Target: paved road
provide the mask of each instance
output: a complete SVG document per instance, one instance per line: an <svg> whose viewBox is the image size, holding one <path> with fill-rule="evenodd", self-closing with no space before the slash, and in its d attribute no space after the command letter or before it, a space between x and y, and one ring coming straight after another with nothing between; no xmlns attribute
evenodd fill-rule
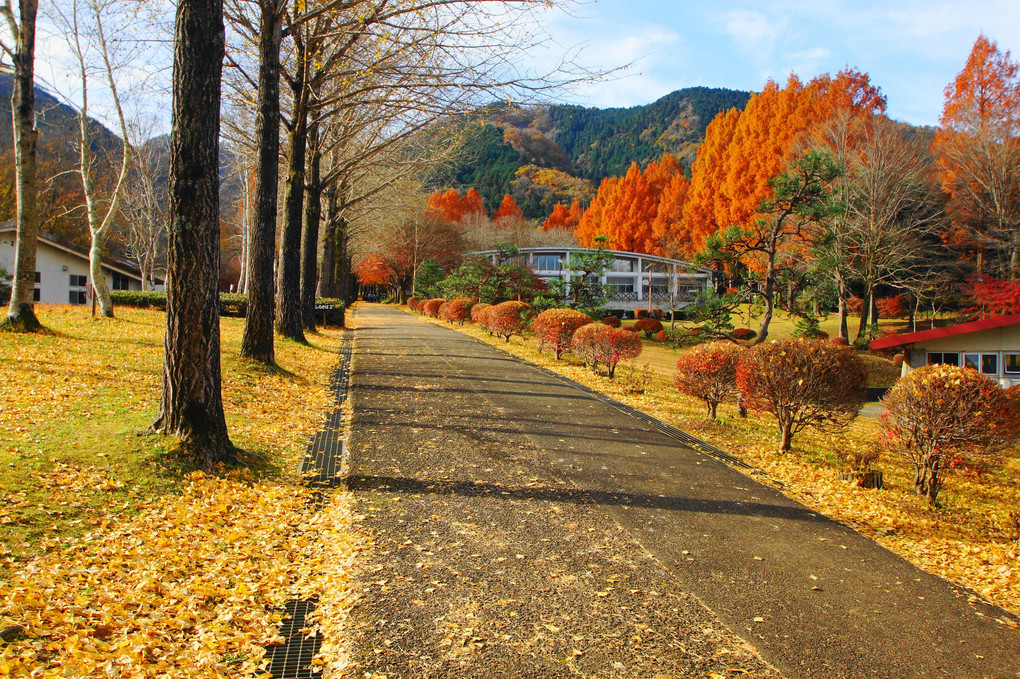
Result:
<svg viewBox="0 0 1020 679"><path fill-rule="evenodd" d="M744 670L760 676L815 677L1020 677L1020 633L996 620L1003 612L968 600L967 593L925 573L867 539L706 456L685 447L579 389L463 335L381 306L358 311L353 387L352 479L386 556L376 569L392 576L379 586L367 581L357 656L366 671L384 667L393 676L558 676L556 668L569 667L574 676L705 676L705 672ZM519 614L541 621L543 602L558 615L578 597L604 587L617 610L629 611L600 627L604 609L576 608L571 622L532 624L532 628L579 626L573 635L584 637L583 622L590 615L601 654L578 640L543 656L543 648L560 640L505 641L517 656L493 648L493 634L478 642L453 641L492 661L465 665L467 653L436 662L437 635L454 611L466 606L487 622L500 621L499 611L482 612L503 578L532 598ZM533 580L544 580L562 552L582 553L588 548L595 567L578 579L579 591L530 589ZM436 572L473 556L483 563L465 585L431 578ZM626 592L654 590L673 599L672 613L654 603L628 607ZM620 588L593 556L600 548L611 554L631 584ZM625 626L642 619L628 644L611 643L613 626ZM373 614L373 606L392 611L391 619L418 607L429 613L408 613L402 627ZM661 657L660 670L642 669L641 647ZM501 675L490 671L510 656L522 663ZM758 655L748 654L734 634L747 641ZM572 524L549 518L566 512ZM581 572L566 567L566 578Z"/></svg>

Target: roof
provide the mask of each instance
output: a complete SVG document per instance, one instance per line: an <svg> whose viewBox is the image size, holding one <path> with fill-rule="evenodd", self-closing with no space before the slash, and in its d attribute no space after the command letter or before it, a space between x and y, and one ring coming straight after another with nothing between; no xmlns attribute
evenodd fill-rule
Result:
<svg viewBox="0 0 1020 679"><path fill-rule="evenodd" d="M137 280L141 280L141 275L139 269L129 264L108 258L104 258L102 265L105 268L120 274L125 275ZM89 259L88 254L58 241L51 236L45 233L38 233L38 241L44 242L52 247L87 260ZM17 228L10 226L13 222L0 223L0 233L15 232ZM162 283L162 280L156 279L156 283Z"/></svg>
<svg viewBox="0 0 1020 679"><path fill-rule="evenodd" d="M1004 316L998 316L950 326L888 337L871 341L871 349L883 349L908 345L941 338L978 332L992 329L1020 324L1020 313Z"/></svg>

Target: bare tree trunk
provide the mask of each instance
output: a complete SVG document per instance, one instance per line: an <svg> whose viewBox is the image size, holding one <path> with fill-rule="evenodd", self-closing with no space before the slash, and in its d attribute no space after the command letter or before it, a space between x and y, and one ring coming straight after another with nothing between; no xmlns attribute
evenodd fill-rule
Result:
<svg viewBox="0 0 1020 679"><path fill-rule="evenodd" d="M765 312L759 327L759 332L754 344L758 344L764 342L768 336L769 328L774 311L775 276L773 259L770 257L767 266L765 277L765 286L763 294L765 305Z"/></svg>
<svg viewBox="0 0 1020 679"><path fill-rule="evenodd" d="M315 307L318 267L318 252L322 190L320 169L321 165L321 150L319 146L319 122L314 114L308 133L308 145L310 152L306 185L306 195L305 212L301 244L301 294L300 298L303 328L315 331L316 326Z"/></svg>
<svg viewBox="0 0 1020 679"><path fill-rule="evenodd" d="M13 119L13 138L15 150L17 220L13 284L7 317L2 326L6 329L31 332L42 328L34 312L34 296L38 230L39 230L37 203L38 197L36 151L38 133L35 127L34 94L34 65L36 22L38 0L20 0L20 23L16 23L8 8L3 14L16 40L13 57L14 67L14 83L11 103Z"/></svg>
<svg viewBox="0 0 1020 679"><path fill-rule="evenodd" d="M168 183L169 215L167 278L167 323L160 409L152 430L179 438L183 453L196 457L210 470L232 458L234 449L228 437L221 397L220 340L218 287L220 266L219 229L219 137L220 83L224 50L222 0L179 0L176 17L173 82L174 88Z"/></svg>
<svg viewBox="0 0 1020 679"><path fill-rule="evenodd" d="M246 281L248 301L240 355L268 364L275 362L274 337L275 282L274 271L279 164L280 58L283 20L282 13L276 10L275 3L261 2L261 11L259 55L260 60L256 125L256 146L254 194L254 213L248 236L248 263Z"/></svg>
<svg viewBox="0 0 1020 679"><path fill-rule="evenodd" d="M293 88L295 97L292 124L289 135L290 147L286 185L284 222L280 247L280 261L277 284L277 308L276 329L282 336L305 343L301 313L300 293L301 281L301 238L302 232L308 116L308 95L305 75L306 65L303 45L299 42L297 48L297 72Z"/></svg>

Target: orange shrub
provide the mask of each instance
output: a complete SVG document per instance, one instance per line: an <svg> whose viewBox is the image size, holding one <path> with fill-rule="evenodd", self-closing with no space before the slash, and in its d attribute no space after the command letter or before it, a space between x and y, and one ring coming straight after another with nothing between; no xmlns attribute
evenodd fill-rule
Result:
<svg viewBox="0 0 1020 679"><path fill-rule="evenodd" d="M610 315L602 317L601 322L607 326L617 328L621 327L622 323L620 318L616 316Z"/></svg>
<svg viewBox="0 0 1020 679"><path fill-rule="evenodd" d="M728 341L717 341L696 346L681 356L678 362L674 383L679 392L705 401L709 417L715 418L718 404L737 391L736 374L739 358L742 348Z"/></svg>
<svg viewBox="0 0 1020 679"><path fill-rule="evenodd" d="M574 353L597 373L599 365L604 365L610 378L614 378L616 365L621 361L637 357L641 353L642 345L636 332L623 328L617 329L598 323L592 323L578 328L574 334L572 344Z"/></svg>
<svg viewBox="0 0 1020 679"><path fill-rule="evenodd" d="M644 308L639 309L634 309L634 318L638 320L644 319L649 317L648 310Z"/></svg>
<svg viewBox="0 0 1020 679"><path fill-rule="evenodd" d="M864 381L866 374L865 364L854 350L827 342L797 338L770 341L747 350L741 355L736 374L738 387L747 406L752 409L771 413L776 419L782 439L781 450L790 450L793 436L808 425L817 428L843 428L855 418L865 399Z"/></svg>
<svg viewBox="0 0 1020 679"><path fill-rule="evenodd" d="M510 337L515 334L522 334L528 323L528 317L532 306L522 302L512 300L496 304L487 310L486 319L487 328L493 333L504 338L508 342Z"/></svg>
<svg viewBox="0 0 1020 679"><path fill-rule="evenodd" d="M447 310L449 305L449 301L444 301L439 307L437 313L437 317L445 320L449 321Z"/></svg>
<svg viewBox="0 0 1020 679"><path fill-rule="evenodd" d="M464 321L469 319L472 307L474 303L472 299L463 297L453 299L446 307L444 318L452 323L453 322L463 325Z"/></svg>
<svg viewBox="0 0 1020 679"><path fill-rule="evenodd" d="M447 300L440 298L434 298L421 303L420 307L423 314L430 317L437 318L439 317L439 312L440 308Z"/></svg>
<svg viewBox="0 0 1020 679"><path fill-rule="evenodd" d="M655 338L660 341L664 341L669 337L664 329L662 330L661 330L655 334Z"/></svg>
<svg viewBox="0 0 1020 679"><path fill-rule="evenodd" d="M747 328L735 328L732 333L733 338L742 341L748 341L753 339L757 336L757 332L755 330Z"/></svg>
<svg viewBox="0 0 1020 679"><path fill-rule="evenodd" d="M492 305L485 303L478 303L473 305L470 311L470 319L487 330L487 326L485 321L488 311Z"/></svg>
<svg viewBox="0 0 1020 679"><path fill-rule="evenodd" d="M661 321L653 318L644 318L637 321L633 326L634 330L645 332L646 337L650 339L654 334L663 330L664 329Z"/></svg>
<svg viewBox="0 0 1020 679"><path fill-rule="evenodd" d="M1012 445L1020 433L1020 414L1011 402L1010 395L990 379L974 370L947 365L929 365L914 370L896 384L883 399L885 411L879 422L890 449L907 457L913 463L915 492L934 504L953 460L965 456L984 456Z"/></svg>
<svg viewBox="0 0 1020 679"><path fill-rule="evenodd" d="M548 346L553 350L555 359L559 360L563 351L570 347L573 334L580 327L592 323L592 319L587 315L577 310L564 308L554 308L542 312L534 320L531 328L538 338L540 351L544 346Z"/></svg>
<svg viewBox="0 0 1020 679"><path fill-rule="evenodd" d="M408 308L413 311L418 311L418 306L423 300L417 296L413 296L407 299L407 304Z"/></svg>

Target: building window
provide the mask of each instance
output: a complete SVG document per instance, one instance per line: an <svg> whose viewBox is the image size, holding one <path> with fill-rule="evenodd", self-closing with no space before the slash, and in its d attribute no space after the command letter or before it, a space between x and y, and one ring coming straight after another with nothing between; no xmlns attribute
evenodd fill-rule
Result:
<svg viewBox="0 0 1020 679"><path fill-rule="evenodd" d="M35 270L34 275L34 282L37 284L41 284L41 272Z"/></svg>
<svg viewBox="0 0 1020 679"><path fill-rule="evenodd" d="M1003 355L1003 364L1004 374L1013 375L1020 375L1020 353L1008 353Z"/></svg>
<svg viewBox="0 0 1020 679"><path fill-rule="evenodd" d="M629 273L633 272L635 267L635 261L630 259L614 259L609 270L613 272Z"/></svg>
<svg viewBox="0 0 1020 679"><path fill-rule="evenodd" d="M634 292L634 278L613 276L608 276L606 279L606 288L611 294L626 293L630 293Z"/></svg>
<svg viewBox="0 0 1020 679"><path fill-rule="evenodd" d="M957 352L928 352L928 365L943 364L960 366L960 354Z"/></svg>
<svg viewBox="0 0 1020 679"><path fill-rule="evenodd" d="M41 289L37 287L38 288L34 288L33 293L33 301L36 302L40 302L41 300Z"/></svg>
<svg viewBox="0 0 1020 679"><path fill-rule="evenodd" d="M964 355L964 367L972 369L987 375L998 375L998 354L971 354L969 353Z"/></svg>
<svg viewBox="0 0 1020 679"><path fill-rule="evenodd" d="M558 271L562 270L562 259L560 255L554 254L542 254L540 255L535 255L535 269L545 271Z"/></svg>
<svg viewBox="0 0 1020 679"><path fill-rule="evenodd" d="M87 304L87 294L85 291L77 290L69 290L69 303L73 305L83 305Z"/></svg>
<svg viewBox="0 0 1020 679"><path fill-rule="evenodd" d="M112 290L119 291L130 290L130 279L128 276L114 272L112 276Z"/></svg>
<svg viewBox="0 0 1020 679"><path fill-rule="evenodd" d="M69 287L80 287L82 288L87 287L87 275L75 275L71 274L69 278Z"/></svg>

